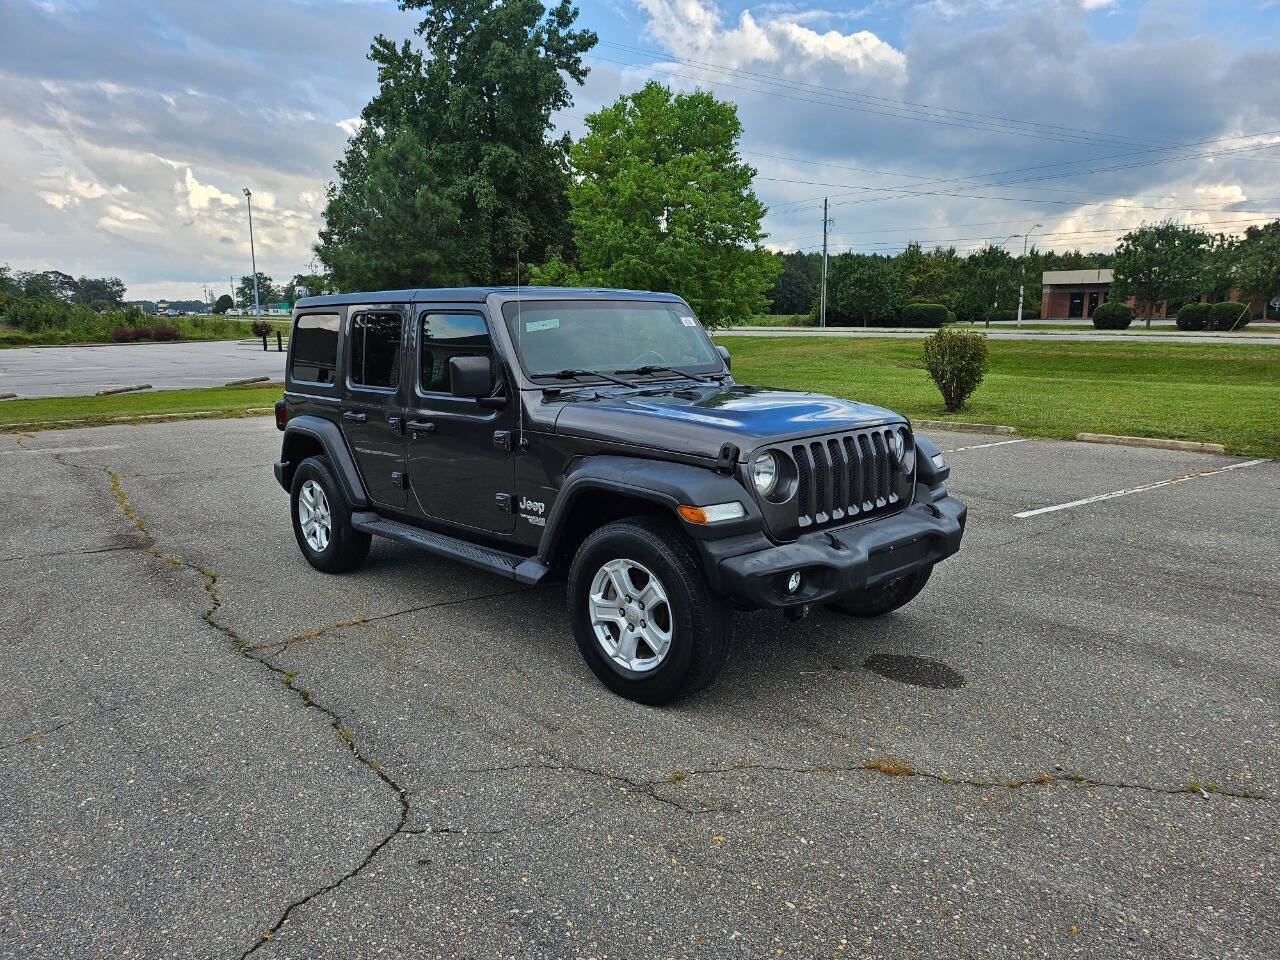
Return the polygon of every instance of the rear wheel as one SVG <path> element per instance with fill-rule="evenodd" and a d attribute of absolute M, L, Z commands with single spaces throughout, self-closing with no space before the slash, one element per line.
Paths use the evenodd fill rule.
<path fill-rule="evenodd" d="M 850 591 L 829 601 L 828 606 L 845 614 L 867 618 L 881 616 L 905 605 L 919 594 L 929 579 L 932 569 L 931 565 L 876 586 L 861 590 Z"/>
<path fill-rule="evenodd" d="M 343 572 L 359 565 L 369 553 L 371 536 L 355 529 L 351 524 L 351 511 L 326 459 L 321 457 L 309 457 L 295 469 L 291 492 L 291 512 L 296 539 L 306 559 L 317 569 L 331 573 Z"/>
<path fill-rule="evenodd" d="M 683 697 L 711 683 L 725 664 L 732 640 L 733 614 L 728 605 L 709 588 L 691 548 L 670 525 L 646 517 L 613 522 L 592 533 L 580 547 L 571 566 L 568 581 L 568 600 L 574 632 L 580 651 L 597 678 L 616 693 L 641 703 L 660 704 Z"/>

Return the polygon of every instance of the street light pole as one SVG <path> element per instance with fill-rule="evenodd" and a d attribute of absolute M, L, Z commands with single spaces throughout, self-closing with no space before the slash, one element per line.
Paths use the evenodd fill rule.
<path fill-rule="evenodd" d="M 1023 309 L 1025 285 L 1025 272 L 1028 242 L 1031 234 L 1034 230 L 1039 228 L 1043 225 L 1037 223 L 1023 236 L 1024 242 L 1024 251 L 1021 266 L 1021 274 L 1018 309 L 1017 316 L 1017 328 L 1021 328 L 1023 313 Z"/>
<path fill-rule="evenodd" d="M 251 199 L 251 191 L 246 187 L 242 190 L 246 198 L 248 209 L 250 239 L 251 243 L 251 263 L 253 275 L 255 318 L 260 320 L 260 302 L 259 297 L 258 274 L 256 268 L 256 255 L 254 245 Z"/>

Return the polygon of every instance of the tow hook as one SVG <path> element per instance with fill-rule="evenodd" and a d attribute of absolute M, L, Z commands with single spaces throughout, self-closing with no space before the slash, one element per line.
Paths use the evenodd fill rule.
<path fill-rule="evenodd" d="M 806 618 L 811 613 L 811 606 L 807 603 L 784 608 L 784 615 L 788 621 L 795 622 Z"/>

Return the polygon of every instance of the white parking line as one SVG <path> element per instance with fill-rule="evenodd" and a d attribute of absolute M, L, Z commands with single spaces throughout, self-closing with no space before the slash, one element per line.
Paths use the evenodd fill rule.
<path fill-rule="evenodd" d="M 122 445 L 116 444 L 115 445 L 72 447 L 24 448 L 0 450 L 0 455 L 6 455 L 26 453 L 70 454 L 114 450 L 120 449 Z"/>
<path fill-rule="evenodd" d="M 1270 462 L 1264 458 L 1230 464 L 1219 468 L 1202 472 L 1168 479 L 1152 483 L 1064 503 L 1021 512 L 1014 514 L 1015 518 L 1022 519 L 1081 506 L 1184 482 L 1188 480 L 1199 478 Z"/>
<path fill-rule="evenodd" d="M 1019 438 L 1013 439 L 958 447 L 940 451 L 943 453 L 950 453 L 1001 446 L 1003 445 L 1023 443 L 1028 442 L 1030 438 Z"/>

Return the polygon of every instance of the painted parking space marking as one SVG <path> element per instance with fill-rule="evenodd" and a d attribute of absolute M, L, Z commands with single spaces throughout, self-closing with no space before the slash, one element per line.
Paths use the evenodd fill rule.
<path fill-rule="evenodd" d="M 27 454 L 43 453 L 50 454 L 74 454 L 122 449 L 122 445 L 118 444 L 113 445 L 70 447 L 20 448 L 0 451 L 0 455 Z"/>
<path fill-rule="evenodd" d="M 1268 458 L 1262 458 L 1232 464 L 1206 471 L 1172 478 L 1108 493 L 1064 503 L 1029 510 L 1014 514 L 1015 519 L 1023 519 L 1059 511 L 1160 488 L 1200 478 L 1271 462 Z"/>
<path fill-rule="evenodd" d="M 941 453 L 951 453 L 1002 446 L 1012 444 L 1016 444 L 1028 442 L 1032 438 L 1019 438 L 964 446 L 942 450 Z"/>

